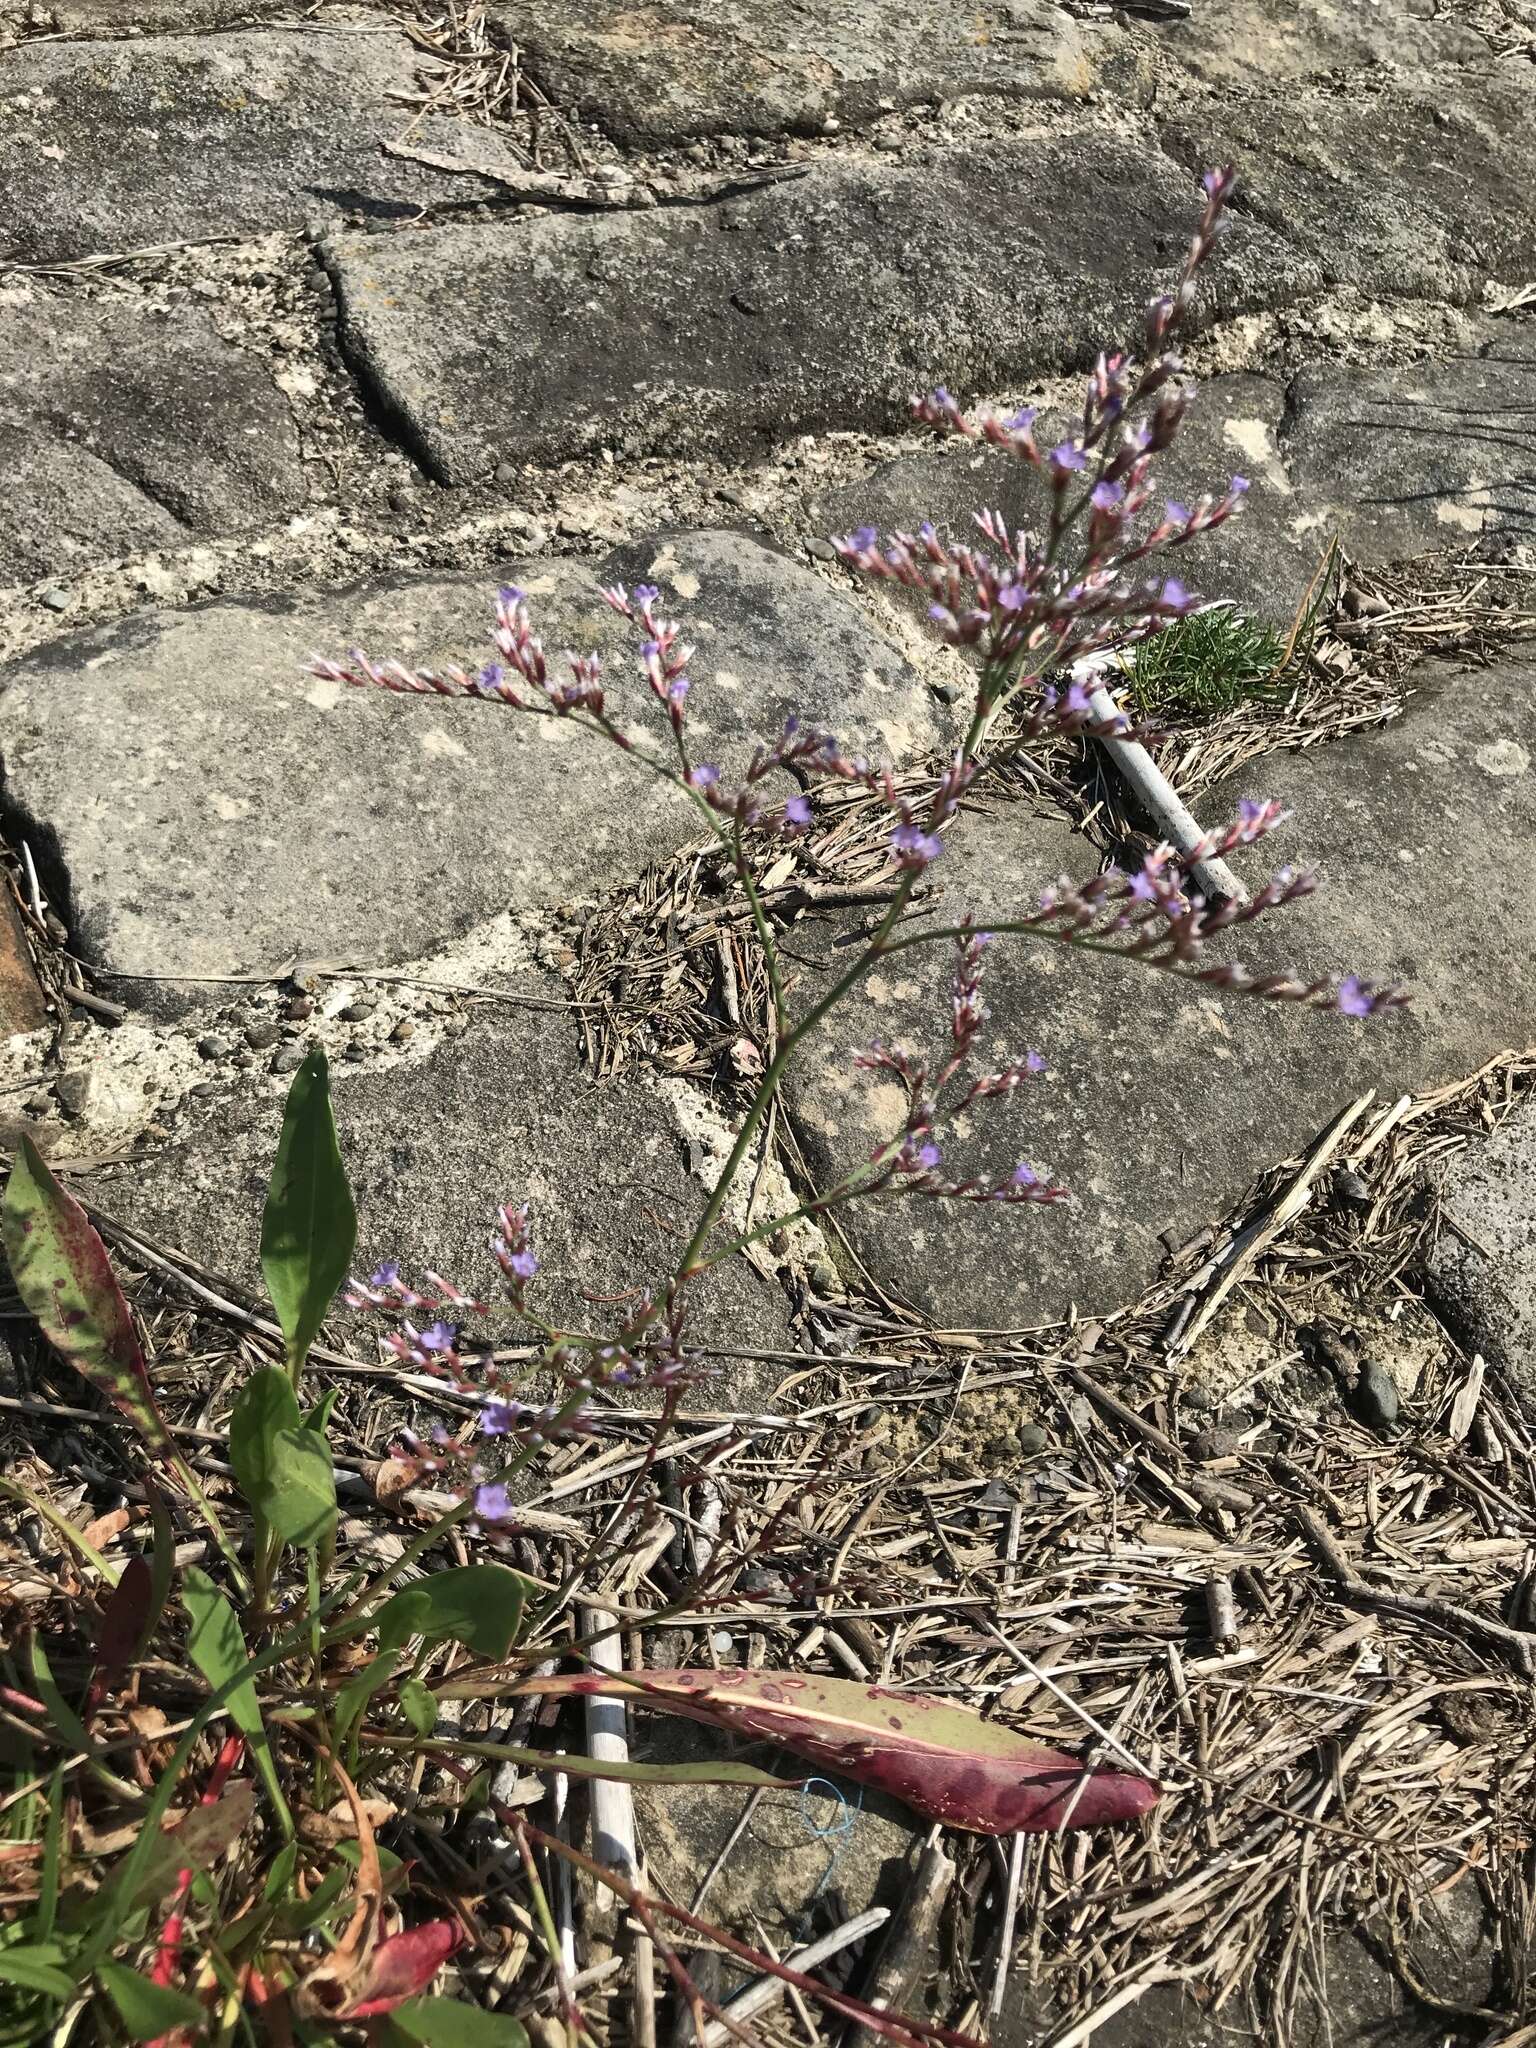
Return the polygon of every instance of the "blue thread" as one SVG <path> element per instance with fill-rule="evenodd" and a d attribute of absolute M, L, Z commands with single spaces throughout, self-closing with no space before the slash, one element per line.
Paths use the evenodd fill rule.
<path fill-rule="evenodd" d="M 805 1781 L 800 1788 L 800 1817 L 812 1839 L 832 1842 L 828 1864 L 811 1898 L 817 1898 L 825 1891 L 852 1834 L 862 1806 L 862 1788 L 858 1789 L 856 1799 L 851 1803 L 839 1786 L 824 1778 L 815 1777 Z M 839 1810 L 836 1818 L 823 1826 L 814 1822 L 808 1809 L 808 1795 L 813 1787 L 824 1788 L 836 1802 Z"/>

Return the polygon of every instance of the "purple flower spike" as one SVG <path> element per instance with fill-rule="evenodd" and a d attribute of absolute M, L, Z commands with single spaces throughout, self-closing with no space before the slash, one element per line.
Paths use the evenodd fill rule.
<path fill-rule="evenodd" d="M 1372 991 L 1359 977 L 1350 974 L 1341 981 L 1336 992 L 1336 1005 L 1341 1014 L 1356 1017 L 1367 1017 L 1373 1014 L 1376 1006 Z"/>
<path fill-rule="evenodd" d="M 1083 451 L 1075 442 L 1063 442 L 1051 451 L 1050 459 L 1053 466 L 1065 472 L 1079 472 L 1085 468 L 1087 459 Z"/>
<path fill-rule="evenodd" d="M 1090 502 L 1096 510 L 1106 513 L 1112 512 L 1120 506 L 1125 496 L 1124 486 L 1118 482 L 1102 481 L 1091 491 Z"/>
<path fill-rule="evenodd" d="M 399 1261 L 386 1261 L 377 1267 L 369 1276 L 369 1287 L 381 1289 L 392 1287 L 399 1280 L 400 1266 Z"/>
<path fill-rule="evenodd" d="M 493 1437 L 506 1435 L 514 1426 L 515 1417 L 511 1405 L 502 1400 L 493 1399 L 486 1402 L 480 1412 L 479 1425 L 482 1434 Z"/>
<path fill-rule="evenodd" d="M 1241 475 L 1234 475 L 1231 479 L 1229 487 L 1229 495 L 1236 497 L 1242 496 L 1251 488 L 1249 479 Z"/>
<path fill-rule="evenodd" d="M 809 799 L 803 795 L 798 795 L 789 799 L 785 805 L 784 816 L 786 824 L 798 829 L 803 829 L 809 826 L 812 820 L 812 811 Z"/>
<path fill-rule="evenodd" d="M 457 1332 L 453 1327 L 441 1321 L 437 1321 L 421 1332 L 418 1341 L 424 1350 L 441 1353 L 452 1351 L 456 1346 Z"/>
<path fill-rule="evenodd" d="M 634 587 L 632 594 L 633 601 L 638 605 L 643 606 L 655 603 L 661 596 L 659 587 L 647 584 L 639 584 Z"/>
<path fill-rule="evenodd" d="M 904 823 L 896 828 L 892 835 L 892 852 L 899 865 L 908 868 L 923 869 L 939 857 L 942 851 L 942 842 L 936 834 L 924 833 L 916 823 Z"/>
<path fill-rule="evenodd" d="M 512 1273 L 519 1279 L 525 1282 L 531 1281 L 539 1270 L 537 1257 L 530 1248 L 525 1247 L 511 1254 L 507 1262 Z"/>
<path fill-rule="evenodd" d="M 475 1515 L 483 1522 L 498 1522 L 506 1520 L 513 1513 L 506 1487 L 500 1484 L 484 1484 L 476 1487 L 473 1498 Z"/>

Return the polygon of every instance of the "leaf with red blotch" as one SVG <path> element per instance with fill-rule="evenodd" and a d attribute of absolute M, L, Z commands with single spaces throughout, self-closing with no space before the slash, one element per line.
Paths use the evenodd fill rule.
<path fill-rule="evenodd" d="M 355 2020 L 383 2015 L 424 1990 L 459 1945 L 459 1930 L 453 1921 L 433 1921 L 384 1939 L 373 1950 L 347 2009 L 334 2017 Z"/>
<path fill-rule="evenodd" d="M 107 1395 L 157 1449 L 169 1450 L 170 1437 L 156 1406 L 128 1306 L 112 1270 L 104 1244 L 80 1205 L 60 1186 L 28 1137 L 22 1139 L 21 1156 L 14 1161 L 0 1211 L 0 1232 L 19 1296 L 50 1342 L 82 1376 Z"/>
<path fill-rule="evenodd" d="M 130 1662 L 138 1655 L 159 1615 L 154 1611 L 154 1576 L 149 1562 L 139 1554 L 126 1561 L 116 1585 L 105 1602 L 96 1645 L 96 1669 L 92 1687 L 93 1703 L 121 1684 Z"/>
<path fill-rule="evenodd" d="M 609 1676 L 588 1673 L 530 1680 L 502 1690 L 553 1695 L 615 1694 L 629 1702 L 697 1719 L 747 1737 L 773 1740 L 796 1754 L 905 1802 L 930 1819 L 979 1833 L 1047 1832 L 1136 1819 L 1157 1802 L 1159 1788 L 1136 1774 L 1090 1766 L 967 1710 L 884 1687 L 810 1675 L 761 1669 L 718 1672 L 686 1670 L 636 1671 Z"/>

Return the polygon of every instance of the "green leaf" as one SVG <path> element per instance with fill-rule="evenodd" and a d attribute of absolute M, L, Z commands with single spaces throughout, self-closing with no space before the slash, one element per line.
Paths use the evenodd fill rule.
<path fill-rule="evenodd" d="M 290 1368 L 295 1376 L 351 1266 L 356 1236 L 355 1211 L 337 1140 L 329 1094 L 327 1063 L 323 1049 L 314 1049 L 296 1073 L 290 1090 L 263 1218 L 260 1258 L 268 1290 L 285 1337 Z"/>
<path fill-rule="evenodd" d="M 438 1703 L 430 1688 L 418 1679 L 409 1679 L 401 1685 L 398 1696 L 400 1705 L 409 1723 L 417 1735 L 423 1737 L 429 1736 L 436 1725 L 439 1713 Z"/>
<path fill-rule="evenodd" d="M 338 1691 L 332 1718 L 332 1736 L 337 1743 L 346 1737 L 374 1694 L 392 1675 L 398 1661 L 398 1651 L 384 1648 L 371 1662 L 345 1683 Z"/>
<path fill-rule="evenodd" d="M 414 2048 L 527 2048 L 527 2035 L 521 2023 L 509 2015 L 494 2013 L 450 1998 L 425 1996 L 406 2001 L 389 2015 L 383 2039 L 394 2048 L 396 2043 Z"/>
<path fill-rule="evenodd" d="M 134 1905 L 151 1903 L 175 1888 L 182 1870 L 204 1871 L 231 1848 L 252 1821 L 255 1799 L 248 1779 L 234 1780 L 217 1800 L 193 1807 L 175 1828 L 160 1834 L 131 1896 Z"/>
<path fill-rule="evenodd" d="M 207 1574 L 196 1568 L 187 1569 L 182 1597 L 193 1624 L 188 1641 L 188 1651 L 208 1684 L 217 1691 L 231 1684 L 252 1663 L 234 1612 Z M 247 1740 L 255 1764 L 287 1839 L 293 1836 L 294 1828 L 265 1732 L 253 1679 L 246 1675 L 226 1695 L 229 1714 Z"/>
<path fill-rule="evenodd" d="M 434 1572 L 386 1601 L 377 1618 L 381 1643 L 401 1642 L 402 1614 L 411 1616 L 403 1634 L 419 1634 L 429 1641 L 451 1637 L 488 1658 L 502 1659 L 516 1640 L 521 1622 L 526 1583 L 519 1575 L 496 1564 L 479 1564 Z"/>
<path fill-rule="evenodd" d="M 325 1391 L 315 1406 L 304 1415 L 303 1424 L 305 1428 L 323 1434 L 328 1430 L 330 1419 L 340 1393 L 340 1388 L 333 1386 Z"/>
<path fill-rule="evenodd" d="M 156 1448 L 169 1449 L 171 1440 L 156 1406 L 130 1313 L 101 1239 L 78 1203 L 59 1185 L 29 1138 L 24 1137 L 0 1206 L 0 1232 L 18 1294 L 50 1342 L 80 1374 L 112 1400 Z"/>
<path fill-rule="evenodd" d="M 74 1996 L 75 1988 L 72 1978 L 58 1967 L 63 1952 L 52 1942 L 0 1949 L 0 1981 L 63 2000 Z"/>
<path fill-rule="evenodd" d="M 132 2041 L 150 2042 L 179 2028 L 201 2028 L 208 2015 L 203 2005 L 185 1993 L 155 1984 L 130 1968 L 105 1961 L 98 1966 L 97 1978 L 112 2000 Z"/>
<path fill-rule="evenodd" d="M 229 1437 L 231 1463 L 249 1505 L 279 1537 L 306 1549 L 328 1542 L 337 1518 L 334 1476 L 326 1440 L 305 1425 L 291 1380 L 278 1367 L 266 1366 L 253 1373 L 242 1388 L 231 1415 Z"/>

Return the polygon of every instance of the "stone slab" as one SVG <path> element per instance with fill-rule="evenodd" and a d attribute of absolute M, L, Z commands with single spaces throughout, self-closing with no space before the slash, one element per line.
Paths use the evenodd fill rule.
<path fill-rule="evenodd" d="M 541 1268 L 537 1304 L 551 1321 L 568 1327 L 606 1329 L 616 1311 L 602 1301 L 663 1280 L 681 1253 L 709 1190 L 688 1172 L 686 1140 L 663 1097 L 636 1075 L 596 1084 L 581 1064 L 579 1035 L 566 1013 L 499 1007 L 479 1014 L 423 1059 L 373 1071 L 334 1066 L 332 1090 L 339 1137 L 359 1217 L 358 1270 L 395 1257 L 412 1276 L 428 1266 L 496 1300 L 496 1273 L 487 1246 L 500 1202 L 531 1202 Z M 100 1173 L 89 1183 L 101 1206 L 260 1294 L 260 1219 L 289 1081 L 257 1076 L 189 1120 L 127 1173 Z M 733 1348 L 792 1349 L 785 1296 L 739 1258 L 720 1268 L 696 1299 L 695 1336 Z M 751 1400 L 770 1392 L 778 1371 L 737 1365 L 733 1385 Z M 529 975 L 519 988 L 546 1001 L 566 993 L 557 979 Z M 694 1407 L 724 1406 L 713 1383 L 691 1398 Z"/>
<path fill-rule="evenodd" d="M 486 658 L 497 574 L 398 582 L 309 598 L 278 598 L 148 615 L 56 642 L 17 666 L 0 702 L 0 760 L 11 814 L 49 855 L 76 945 L 91 962 L 123 974 L 223 975 L 267 968 L 292 955 L 376 963 L 417 958 L 495 915 L 598 893 L 701 831 L 694 809 L 667 786 L 562 720 L 529 718 L 492 705 L 348 689 L 303 674 L 308 656 L 356 647 L 423 666 Z M 941 709 L 895 649 L 811 571 L 741 537 L 714 535 L 696 541 L 701 676 L 693 699 L 708 748 L 729 774 L 796 704 L 809 722 L 834 725 L 860 748 L 930 751 L 944 738 Z M 529 590 L 548 647 L 602 650 L 615 714 L 666 743 L 633 665 L 634 636 L 598 598 L 606 567 L 555 560 L 506 567 Z M 686 540 L 647 553 L 643 563 L 688 582 Z M 161 984 L 118 983 L 128 1001 L 171 1000 Z"/>
<path fill-rule="evenodd" d="M 456 484 L 486 477 L 499 461 L 551 461 L 605 447 L 623 454 L 744 454 L 803 430 L 898 424 L 914 388 L 942 381 L 964 393 L 1089 361 L 1105 336 L 1127 332 L 1195 216 L 1196 185 L 1154 150 L 1127 152 L 1105 135 L 1075 135 L 954 152 L 923 168 L 826 161 L 797 178 L 728 202 L 591 218 L 567 216 L 390 238 L 337 237 L 327 251 L 343 314 L 342 339 L 356 369 L 435 477 Z M 1210 275 L 1211 302 L 1230 313 L 1289 296 L 1302 278 L 1284 233 L 1238 226 Z"/>
<path fill-rule="evenodd" d="M 161 319 L 127 307 L 42 298 L 0 307 L 0 460 L 7 486 L 0 504 L 0 583 L 68 573 L 103 558 L 187 543 L 188 537 L 258 529 L 304 502 L 305 477 L 291 408 L 261 363 L 218 337 L 208 320 L 182 312 Z"/>
<path fill-rule="evenodd" d="M 1235 0 L 1218 10 L 1195 8 L 1184 18 L 1146 26 L 1143 32 L 1168 67 L 1208 85 L 1249 91 L 1256 80 L 1286 81 L 1317 80 L 1332 74 L 1355 75 L 1363 71 L 1401 72 L 1414 79 L 1435 66 L 1488 62 L 1490 43 L 1465 21 L 1425 6 L 1422 0 Z"/>
<path fill-rule="evenodd" d="M 921 0 L 895 11 L 858 0 L 608 0 L 537 0 L 494 9 L 491 22 L 518 48 L 547 96 L 626 142 L 670 143 L 722 133 L 771 137 L 866 124 L 892 108 L 973 95 L 1078 99 L 1093 91 L 1108 68 L 1129 57 L 1130 41 L 1116 25 L 1080 22 L 1047 0 L 999 0 L 981 9 L 959 9 L 941 0 Z"/>
<path fill-rule="evenodd" d="M 1489 533 L 1536 534 L 1536 326 L 1509 323 L 1473 355 L 1371 372 L 1317 367 L 1301 372 L 1292 383 L 1283 450 L 1298 502 L 1321 532 L 1337 526 L 1351 554 L 1377 560 L 1401 558 Z"/>
<path fill-rule="evenodd" d="M 1228 598 L 1248 614 L 1290 624 L 1312 581 L 1326 540 L 1297 529 L 1306 519 L 1276 442 L 1287 405 L 1283 386 L 1258 376 L 1218 376 L 1199 386 L 1178 440 L 1158 466 L 1159 497 L 1190 501 L 1205 491 L 1221 494 L 1235 472 L 1248 475 L 1253 486 L 1242 512 L 1178 557 L 1177 572 L 1186 584 L 1212 598 Z M 1049 494 L 1034 470 L 968 444 L 938 441 L 930 451 L 896 460 L 806 500 L 804 528 L 814 534 L 843 533 L 869 523 L 888 531 L 911 529 L 927 517 L 956 538 L 976 539 L 972 513 L 984 506 L 1000 510 L 1011 527 L 1040 528 Z M 1056 437 L 1047 427 L 1042 446 Z"/>
<path fill-rule="evenodd" d="M 215 236 L 249 237 L 357 212 L 380 220 L 412 216 L 424 203 L 455 205 L 495 196 L 495 188 L 471 177 L 445 175 L 385 154 L 381 145 L 402 133 L 406 110 L 390 95 L 416 92 L 419 58 L 404 35 L 312 27 L 96 41 L 26 42 L 7 56 L 0 88 L 0 261 L 50 262 Z M 413 130 L 417 147 L 480 156 L 497 151 L 494 132 L 430 115 Z"/>
<path fill-rule="evenodd" d="M 1246 856 L 1248 877 L 1285 861 L 1319 867 L 1329 884 L 1316 897 L 1256 928 L 1236 955 L 1257 969 L 1363 973 L 1409 984 L 1414 1007 L 1364 1025 L 1287 1006 L 1228 1000 L 1127 963 L 1093 960 L 1035 940 L 1000 942 L 990 960 L 988 1056 L 1040 1048 L 1052 1070 L 1001 1105 L 984 1106 L 946 1154 L 955 1169 L 1007 1171 L 1021 1155 L 1066 1183 L 1076 1195 L 1073 1209 L 1010 1211 L 911 1201 L 853 1204 L 841 1213 L 856 1250 L 882 1282 L 949 1326 L 1019 1327 L 1078 1308 L 1101 1313 L 1134 1298 L 1157 1274 L 1167 1240 L 1176 1245 L 1238 1200 L 1255 1175 L 1304 1146 L 1340 1107 L 1370 1086 L 1387 1098 L 1467 1073 L 1500 1048 L 1529 1043 L 1536 1020 L 1536 895 L 1521 883 L 1490 888 L 1490 876 L 1524 876 L 1536 845 L 1536 668 L 1520 665 L 1438 678 L 1394 725 L 1311 752 L 1251 763 L 1238 786 L 1202 798 L 1202 818 L 1225 818 L 1240 794 L 1280 797 L 1296 814 L 1263 857 Z M 900 1102 L 851 1068 L 848 1049 L 877 1037 L 923 1047 L 947 1029 L 949 960 L 914 951 L 894 960 L 808 1046 L 789 1095 L 813 1174 L 824 1183 L 870 1153 L 899 1123 Z M 974 904 L 981 922 L 1032 901 L 1041 886 L 1095 866 L 1082 844 L 1018 807 L 966 820 L 934 873 L 944 912 Z"/>
<path fill-rule="evenodd" d="M 4 0 L 0 7 L 0 32 L 7 28 L 38 33 L 134 35 L 165 31 L 184 31 L 252 22 L 288 11 L 287 0 Z"/>
<path fill-rule="evenodd" d="M 1523 285 L 1536 269 L 1536 163 L 1530 150 L 1530 86 L 1520 79 L 1478 75 L 1462 92 L 1411 93 L 1391 86 L 1368 94 L 1254 97 L 1196 101 L 1159 126 L 1161 145 L 1192 170 L 1217 162 L 1236 162 L 1241 173 L 1238 215 L 1283 233 L 1307 254 L 1323 286 L 1355 288 L 1366 296 L 1478 303 L 1489 280 Z"/>
<path fill-rule="evenodd" d="M 1428 1263 L 1428 1280 L 1439 1307 L 1470 1345 L 1503 1370 L 1528 1399 L 1536 1402 L 1536 1112 L 1527 1107 L 1511 1116 L 1491 1134 L 1453 1155 L 1438 1177 L 1444 1220 Z"/>

